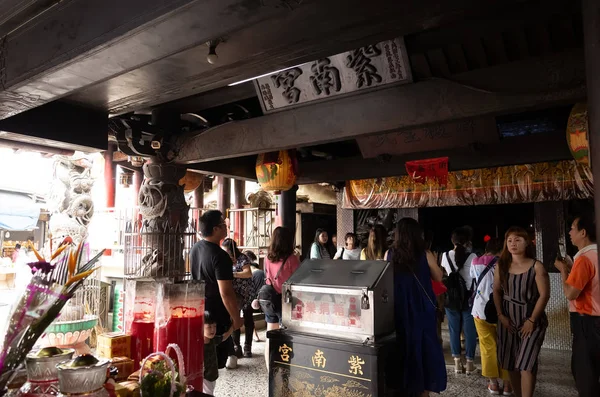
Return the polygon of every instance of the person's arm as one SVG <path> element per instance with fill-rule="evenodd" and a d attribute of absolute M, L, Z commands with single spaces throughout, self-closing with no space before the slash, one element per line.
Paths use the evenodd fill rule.
<path fill-rule="evenodd" d="M 442 253 L 441 266 L 443 270 L 444 271 L 445 271 L 447 275 L 450 275 L 451 271 L 447 258 L 447 254 L 446 253 Z"/>
<path fill-rule="evenodd" d="M 244 279 L 251 278 L 252 276 L 252 270 L 250 265 L 249 264 L 245 264 L 247 265 L 244 265 L 241 272 L 234 272 L 233 274 L 234 278 L 239 278 Z"/>
<path fill-rule="evenodd" d="M 494 274 L 493 295 L 494 304 L 497 312 L 498 320 L 510 333 L 514 333 L 515 329 L 508 318 L 503 314 L 502 305 L 503 293 L 501 285 L 500 276 L 500 272 L 498 268 Z"/>
<path fill-rule="evenodd" d="M 321 259 L 320 251 L 319 248 L 316 243 L 311 244 L 310 259 Z"/>
<path fill-rule="evenodd" d="M 240 309 L 238 305 L 235 293 L 233 286 L 232 280 L 217 280 L 221 297 L 224 305 L 233 321 L 233 325 L 234 329 L 239 329 L 243 325 L 243 321 L 240 316 Z"/>
<path fill-rule="evenodd" d="M 563 286 L 563 291 L 567 299 L 572 301 L 577 299 L 581 293 L 583 289 L 578 289 L 574 287 L 568 283 L 569 275 L 566 270 L 561 270 L 561 274 Z"/>
<path fill-rule="evenodd" d="M 533 311 L 530 317 L 527 318 L 520 331 L 523 338 L 530 336 L 534 330 L 536 322 L 543 314 L 550 296 L 550 288 L 549 277 L 544 265 L 537 260 L 534 266 L 536 275 L 535 280 L 537 288 L 539 293 L 539 297 L 536 303 Z"/>
<path fill-rule="evenodd" d="M 442 281 L 443 276 L 443 272 L 441 268 L 437 265 L 437 261 L 434 254 L 430 251 L 426 251 L 427 260 L 431 275 L 432 280 L 440 282 L 441 281 Z"/>
<path fill-rule="evenodd" d="M 222 340 L 226 340 L 232 334 L 234 330 L 233 325 L 223 334 L 222 339 Z"/>
<path fill-rule="evenodd" d="M 341 256 L 343 251 L 343 248 L 339 248 L 334 256 L 334 260 L 340 259 Z"/>

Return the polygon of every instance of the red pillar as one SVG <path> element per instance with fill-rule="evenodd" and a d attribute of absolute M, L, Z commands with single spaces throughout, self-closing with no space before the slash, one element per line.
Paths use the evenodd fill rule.
<path fill-rule="evenodd" d="M 139 193 L 143 180 L 143 172 L 140 170 L 135 170 L 133 176 L 133 187 L 134 191 L 133 198 L 134 196 L 134 201 L 133 205 L 138 207 L 139 201 Z"/>
<path fill-rule="evenodd" d="M 234 180 L 234 207 L 237 209 L 242 209 L 245 201 L 245 181 L 241 180 Z M 236 212 L 235 221 L 235 230 L 234 239 L 240 246 L 244 246 L 244 221 L 245 217 L 243 212 Z"/>
<path fill-rule="evenodd" d="M 107 208 L 112 208 L 115 206 L 116 186 L 116 164 L 113 160 L 113 156 L 115 149 L 114 145 L 109 144 L 108 149 L 104 153 L 104 158 L 105 162 L 104 167 L 104 176 L 106 192 L 106 204 L 105 202 Z"/>
<path fill-rule="evenodd" d="M 228 216 L 229 216 L 228 211 L 231 205 L 231 179 L 219 176 L 217 180 L 218 180 L 217 194 L 217 206 L 218 210 L 222 212 L 228 224 L 228 230 L 227 236 L 230 237 L 229 232 L 230 232 Z"/>

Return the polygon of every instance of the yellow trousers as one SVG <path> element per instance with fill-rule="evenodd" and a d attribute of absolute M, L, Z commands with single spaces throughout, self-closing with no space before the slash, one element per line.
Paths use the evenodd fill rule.
<path fill-rule="evenodd" d="M 482 376 L 494 379 L 499 378 L 506 380 L 510 380 L 508 372 L 499 368 L 497 357 L 497 338 L 496 325 L 474 317 L 475 325 L 479 338 L 482 366 Z"/>

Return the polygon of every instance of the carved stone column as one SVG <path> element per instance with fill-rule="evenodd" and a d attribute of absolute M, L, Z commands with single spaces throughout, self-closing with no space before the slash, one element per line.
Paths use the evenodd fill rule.
<path fill-rule="evenodd" d="M 155 158 L 144 164 L 143 171 L 145 177 L 139 192 L 139 206 L 142 222 L 140 233 L 141 246 L 145 253 L 142 258 L 136 275 L 148 277 L 176 277 L 185 275 L 185 262 L 182 254 L 184 249 L 184 238 L 188 225 L 188 215 L 189 207 L 185 200 L 183 187 L 179 183 L 180 179 L 185 175 L 186 169 L 175 164 L 158 162 Z"/>

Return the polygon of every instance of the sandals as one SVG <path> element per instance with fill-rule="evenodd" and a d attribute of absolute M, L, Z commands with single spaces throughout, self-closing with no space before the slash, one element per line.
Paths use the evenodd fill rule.
<path fill-rule="evenodd" d="M 498 383 L 496 382 L 492 383 L 488 383 L 488 384 L 487 388 L 491 395 L 500 395 L 500 388 Z"/>

